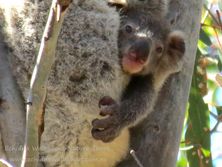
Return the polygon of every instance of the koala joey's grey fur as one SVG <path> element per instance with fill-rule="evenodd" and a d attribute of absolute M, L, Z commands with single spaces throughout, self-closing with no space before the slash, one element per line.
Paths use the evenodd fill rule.
<path fill-rule="evenodd" d="M 128 147 L 128 141 L 129 139 L 128 130 L 123 130 L 120 136 L 108 144 L 101 141 L 94 140 L 91 134 L 91 121 L 99 116 L 98 100 L 108 94 L 116 100 L 119 100 L 122 91 L 127 83 L 128 76 L 122 73 L 118 58 L 117 42 L 119 25 L 119 16 L 115 9 L 108 7 L 106 0 L 74 0 L 67 14 L 59 39 L 57 47 L 56 60 L 52 70 L 48 85 L 45 120 L 45 129 L 42 136 L 40 153 L 45 166 L 66 166 L 85 167 L 112 166 L 126 155 Z M 26 97 L 29 86 L 29 80 L 34 66 L 38 48 L 47 18 L 47 14 L 51 4 L 51 0 L 40 1 L 36 4 L 33 0 L 14 0 L 14 3 L 10 5 L 0 0 L 0 17 L 1 29 L 6 35 L 5 39 L 12 52 L 9 58 L 14 73 L 24 95 Z"/>
<path fill-rule="evenodd" d="M 168 8 L 168 1 L 170 0 L 125 0 L 127 5 L 130 7 L 132 7 L 139 8 L 147 12 L 149 12 L 149 11 L 154 14 L 154 12 L 156 16 L 165 16 L 167 12 Z M 115 0 L 117 1 L 119 0 Z"/>

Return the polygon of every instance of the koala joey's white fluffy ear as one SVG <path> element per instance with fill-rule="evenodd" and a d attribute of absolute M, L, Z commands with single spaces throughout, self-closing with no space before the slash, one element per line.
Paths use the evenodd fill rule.
<path fill-rule="evenodd" d="M 170 55 L 174 54 L 172 55 L 177 55 L 177 57 L 182 57 L 184 55 L 185 51 L 185 40 L 183 32 L 179 31 L 175 30 L 177 31 L 173 31 L 169 33 L 167 41 L 167 45 L 168 47 L 167 51 Z"/>
<path fill-rule="evenodd" d="M 114 6 L 119 6 L 126 7 L 127 5 L 127 0 L 107 0 L 109 4 L 113 5 Z"/>

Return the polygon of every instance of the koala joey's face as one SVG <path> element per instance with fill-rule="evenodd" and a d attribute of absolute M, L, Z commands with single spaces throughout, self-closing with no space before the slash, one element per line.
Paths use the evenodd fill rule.
<path fill-rule="evenodd" d="M 124 71 L 130 74 L 147 74 L 152 72 L 157 64 L 159 59 L 163 56 L 166 45 L 167 35 L 169 34 L 169 30 L 167 24 L 163 21 L 158 19 L 154 19 L 150 17 L 145 15 L 141 15 L 140 12 L 130 12 L 126 13 L 122 16 L 120 29 L 119 34 L 119 50 L 120 62 Z"/>

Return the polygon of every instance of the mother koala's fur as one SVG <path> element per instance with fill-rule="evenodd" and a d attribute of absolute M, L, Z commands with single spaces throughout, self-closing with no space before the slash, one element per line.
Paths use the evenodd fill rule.
<path fill-rule="evenodd" d="M 49 79 L 46 103 L 45 124 L 45 129 L 41 141 L 41 149 L 40 151 L 41 159 L 46 166 L 99 167 L 105 166 L 108 167 L 113 166 L 126 155 L 128 149 L 129 139 L 128 129 L 123 130 L 120 136 L 110 143 L 105 143 L 93 139 L 91 135 L 91 121 L 99 116 L 98 100 L 107 94 L 118 101 L 124 88 L 127 83 L 128 77 L 122 73 L 118 58 L 117 42 L 119 25 L 119 15 L 115 10 L 107 6 L 106 0 L 74 0 L 66 16 L 58 42 L 57 48 L 56 59 Z M 4 0 L 0 0 L 0 29 L 6 34 L 5 39 L 12 52 L 9 58 L 14 74 L 25 97 L 29 88 L 29 81 L 34 65 L 41 38 L 47 18 L 48 11 L 51 4 L 51 0 L 38 1 L 30 0 L 14 0 L 14 4 L 8 4 Z"/>

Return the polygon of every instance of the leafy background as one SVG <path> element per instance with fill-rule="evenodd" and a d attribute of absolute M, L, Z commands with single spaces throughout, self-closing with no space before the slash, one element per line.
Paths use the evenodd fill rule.
<path fill-rule="evenodd" d="M 195 64 L 191 87 L 184 125 L 181 141 L 177 165 L 177 167 L 222 167 L 222 95 L 222 0 L 205 0 L 205 4 L 203 8 L 202 15 L 200 34 L 198 43 L 198 47 Z"/>

